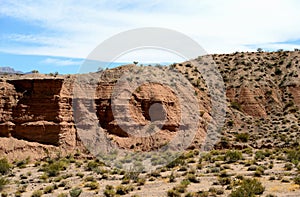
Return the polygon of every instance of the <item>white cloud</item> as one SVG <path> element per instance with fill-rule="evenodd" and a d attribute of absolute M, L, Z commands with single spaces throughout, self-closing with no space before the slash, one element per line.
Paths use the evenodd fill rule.
<path fill-rule="evenodd" d="M 46 29 L 44 34 L 31 34 L 24 31 L 24 35 L 11 35 L 7 37 L 13 41 L 24 42 L 36 44 L 42 44 L 42 46 L 26 45 L 0 47 L 1 51 L 30 54 L 84 58 L 100 43 L 111 36 L 128 29 L 142 27 L 162 27 L 177 30 L 191 37 L 200 44 L 210 53 L 217 53 L 252 50 L 249 46 L 263 46 L 267 43 L 283 42 L 289 40 L 300 39 L 299 11 L 300 7 L 300 2 L 296 0 L 223 0 L 187 0 L 183 1 L 177 0 L 159 0 L 151 1 L 141 0 L 91 1 L 24 1 L 9 1 L 1 3 L 0 15 L 15 17 L 28 22 L 37 24 Z M 284 48 L 294 48 L 294 44 L 285 44 Z"/>
<path fill-rule="evenodd" d="M 64 60 L 55 58 L 48 58 L 44 60 L 40 63 L 52 65 L 65 66 L 70 66 L 79 65 L 83 62 L 81 61 L 77 61 L 69 59 Z"/>

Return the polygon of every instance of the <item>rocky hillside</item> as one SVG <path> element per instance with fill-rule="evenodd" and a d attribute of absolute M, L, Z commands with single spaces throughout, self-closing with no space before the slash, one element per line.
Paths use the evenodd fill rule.
<path fill-rule="evenodd" d="M 139 137 L 126 133 L 116 121 L 112 113 L 111 98 L 114 87 L 121 75 L 135 66 L 129 65 L 88 75 L 60 76 L 52 76 L 33 74 L 24 76 L 4 75 L 0 77 L 0 156 L 5 155 L 11 159 L 23 159 L 29 156 L 33 159 L 42 158 L 51 152 L 60 151 L 64 153 L 72 152 L 84 148 L 76 131 L 82 126 L 87 127 L 89 122 L 81 119 L 86 111 L 82 110 L 88 106 L 95 107 L 95 113 L 100 126 L 110 139 L 122 148 L 146 151 L 159 148 L 173 138 L 180 127 L 179 118 L 181 113 L 178 99 L 175 93 L 165 85 L 154 83 L 145 84 L 136 89 L 131 96 L 129 112 L 136 123 L 128 126 L 133 128 L 139 125 L 145 125 L 155 121 L 166 120 L 159 131 L 150 137 Z M 222 129 L 220 142 L 216 144 L 214 148 L 243 148 L 248 147 L 257 148 L 286 147 L 299 145 L 300 93 L 300 63 L 300 52 L 280 52 L 240 53 L 217 55 L 212 55 L 213 59 L 225 82 L 227 99 L 226 122 Z M 194 86 L 195 94 L 198 100 L 200 115 L 200 123 L 195 138 L 189 148 L 201 148 L 206 136 L 207 124 L 212 118 L 211 109 L 210 94 L 200 72 L 189 61 L 161 68 L 162 70 L 175 69 L 182 73 Z M 80 96 L 87 105 L 83 107 L 73 97 L 74 82 L 79 78 L 95 90 L 93 98 Z M 200 57 L 195 60 L 202 65 L 207 65 L 207 57 Z M 164 116 L 149 115 L 153 109 Z M 73 105 L 80 108 L 73 114 Z"/>

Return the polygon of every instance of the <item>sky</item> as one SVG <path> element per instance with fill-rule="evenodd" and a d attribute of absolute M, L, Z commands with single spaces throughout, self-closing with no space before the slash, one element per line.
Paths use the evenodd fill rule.
<path fill-rule="evenodd" d="M 83 1 L 61 0 L 46 1 L 20 0 L 0 0 L 0 67 L 8 66 L 20 71 L 27 72 L 33 70 L 38 70 L 43 73 L 58 72 L 63 74 L 70 73 L 76 73 L 89 54 L 101 43 L 107 39 L 121 32 L 136 28 L 149 27 L 158 27 L 171 29 L 183 33 L 197 42 L 210 54 L 219 53 L 229 53 L 239 51 L 254 51 L 258 48 L 262 48 L 266 51 L 272 51 L 280 49 L 291 50 L 295 48 L 300 48 L 300 13 L 300 1 L 296 0 L 187 0 L 154 0 L 150 1 L 142 0 L 87 0 Z M 175 62 L 182 61 L 181 57 L 160 51 L 145 50 L 133 52 L 115 60 L 114 65 L 138 61 L 142 63 L 153 62 Z"/>

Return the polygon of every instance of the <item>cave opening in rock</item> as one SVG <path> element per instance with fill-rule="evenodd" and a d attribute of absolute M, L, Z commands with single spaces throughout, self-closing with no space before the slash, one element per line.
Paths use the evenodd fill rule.
<path fill-rule="evenodd" d="M 166 119 L 166 112 L 164 108 L 164 106 L 162 102 L 150 102 L 146 109 L 144 110 L 144 114 L 143 114 L 146 119 L 147 120 L 152 122 L 157 121 L 165 121 Z"/>

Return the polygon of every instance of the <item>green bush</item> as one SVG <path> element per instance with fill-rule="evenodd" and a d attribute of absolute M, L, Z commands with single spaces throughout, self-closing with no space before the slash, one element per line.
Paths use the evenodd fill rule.
<path fill-rule="evenodd" d="M 191 174 L 190 172 L 187 176 L 187 178 L 190 182 L 195 183 L 199 183 L 200 182 L 195 175 L 196 174 Z"/>
<path fill-rule="evenodd" d="M 289 171 L 293 169 L 293 164 L 291 163 L 286 163 L 284 166 L 285 170 L 288 171 Z"/>
<path fill-rule="evenodd" d="M 281 72 L 280 68 L 276 67 L 278 68 L 276 68 L 274 73 L 276 74 L 274 75 L 281 75 L 282 74 L 282 70 Z"/>
<path fill-rule="evenodd" d="M 9 181 L 3 177 L 0 177 L 0 191 L 2 191 L 5 185 L 9 183 Z"/>
<path fill-rule="evenodd" d="M 66 193 L 61 193 L 56 197 L 68 197 L 68 194 Z"/>
<path fill-rule="evenodd" d="M 170 183 L 175 182 L 176 182 L 176 178 L 173 172 L 172 172 L 169 177 L 169 181 Z"/>
<path fill-rule="evenodd" d="M 225 155 L 226 161 L 228 161 L 230 163 L 236 162 L 237 161 L 241 159 L 242 159 L 242 153 L 239 151 L 227 151 Z"/>
<path fill-rule="evenodd" d="M 266 157 L 269 157 L 271 154 L 272 153 L 268 151 L 264 151 L 258 150 L 260 151 L 256 151 L 255 155 L 255 159 L 258 160 L 262 160 Z"/>
<path fill-rule="evenodd" d="M 145 185 L 146 179 L 144 178 L 138 178 L 137 181 L 136 181 L 138 186 L 140 186 Z"/>
<path fill-rule="evenodd" d="M 0 174 L 5 175 L 3 174 L 7 174 L 10 170 L 10 165 L 7 159 L 5 158 L 4 158 L 0 160 Z"/>
<path fill-rule="evenodd" d="M 113 186 L 111 185 L 106 185 L 104 192 L 104 195 L 107 197 L 114 197 L 116 193 Z"/>
<path fill-rule="evenodd" d="M 33 192 L 31 196 L 32 197 L 40 197 L 44 194 L 43 193 L 41 190 L 37 190 Z"/>
<path fill-rule="evenodd" d="M 180 165 L 184 165 L 185 163 L 184 156 L 181 156 L 177 158 L 168 164 L 167 165 L 166 167 L 169 168 L 173 168 Z"/>
<path fill-rule="evenodd" d="M 97 182 L 92 182 L 85 184 L 85 187 L 89 187 L 91 189 L 89 190 L 94 190 L 99 188 L 99 183 Z"/>
<path fill-rule="evenodd" d="M 294 180 L 295 184 L 296 184 L 300 185 L 300 175 L 299 175 L 295 177 Z"/>
<path fill-rule="evenodd" d="M 95 161 L 91 161 L 87 164 L 86 169 L 88 171 L 94 171 L 101 165 L 97 162 Z"/>
<path fill-rule="evenodd" d="M 234 109 L 241 111 L 241 106 L 238 102 L 234 101 L 231 102 L 231 107 Z"/>
<path fill-rule="evenodd" d="M 231 178 L 229 177 L 219 177 L 218 180 L 219 184 L 223 186 L 226 185 L 230 185 L 231 183 Z"/>
<path fill-rule="evenodd" d="M 181 194 L 177 191 L 173 189 L 169 190 L 167 192 L 167 197 L 181 197 Z"/>
<path fill-rule="evenodd" d="M 44 189 L 44 193 L 46 194 L 51 193 L 54 191 L 54 186 L 52 185 L 48 185 L 50 186 L 46 186 Z"/>
<path fill-rule="evenodd" d="M 43 168 L 42 167 L 42 171 L 43 171 L 50 177 L 54 177 L 58 175 L 59 175 L 60 171 L 65 170 L 66 168 L 67 163 L 63 161 L 58 161 L 51 163 L 47 165 Z"/>
<path fill-rule="evenodd" d="M 256 195 L 258 195 L 263 194 L 263 193 L 265 189 L 262 184 L 262 183 L 255 179 L 244 179 L 239 187 L 232 191 L 230 195 L 230 197 L 253 197 Z"/>
<path fill-rule="evenodd" d="M 300 161 L 300 150 L 298 149 L 294 150 L 288 150 L 287 153 L 287 161 L 293 162 Z"/>
<path fill-rule="evenodd" d="M 236 141 L 243 142 L 248 142 L 249 138 L 249 134 L 247 133 L 240 133 L 236 135 Z"/>
<path fill-rule="evenodd" d="M 28 157 L 24 160 L 16 161 L 16 163 L 15 163 L 17 167 L 22 168 L 26 168 L 26 165 L 30 162 L 30 158 Z"/>
<path fill-rule="evenodd" d="M 120 185 L 116 187 L 116 194 L 123 195 L 127 194 L 134 189 L 130 186 L 126 186 Z"/>
<path fill-rule="evenodd" d="M 74 188 L 70 190 L 69 193 L 71 197 L 79 197 L 82 192 L 82 189 L 78 188 Z"/>

